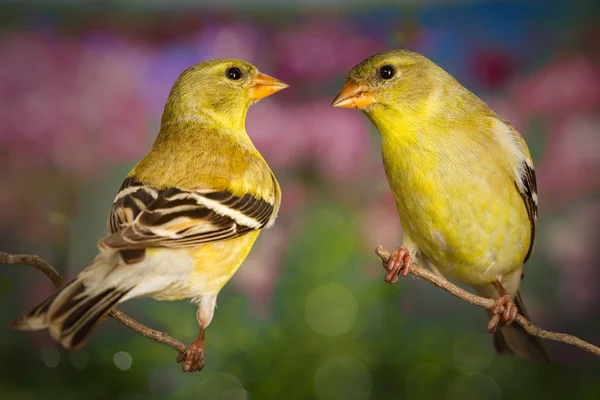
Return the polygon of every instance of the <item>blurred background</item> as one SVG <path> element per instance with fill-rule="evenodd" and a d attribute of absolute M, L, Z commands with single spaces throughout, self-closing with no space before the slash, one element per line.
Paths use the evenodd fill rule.
<path fill-rule="evenodd" d="M 207 334 L 206 368 L 199 374 L 182 374 L 173 350 L 135 334 L 113 320 L 106 321 L 83 351 L 67 352 L 56 346 L 47 333 L 19 333 L 8 330 L 9 322 L 51 293 L 54 287 L 43 275 L 27 266 L 0 266 L 0 397 L 10 399 L 311 399 L 328 400 L 401 399 L 600 398 L 600 360 L 567 345 L 547 343 L 555 363 L 545 365 L 494 355 L 483 311 L 411 277 L 393 286 L 384 283 L 382 265 L 372 251 L 379 243 L 392 250 L 401 242 L 401 229 L 381 164 L 378 134 L 361 113 L 328 107 L 349 69 L 368 55 L 391 48 L 409 48 L 429 56 L 487 102 L 526 136 L 536 165 L 541 203 L 537 249 L 527 266 L 523 289 L 534 323 L 547 329 L 568 332 L 600 345 L 600 201 L 600 4 L 596 1 L 505 1 L 433 0 L 388 2 L 239 0 L 201 1 L 37 1 L 0 1 L 0 251 L 40 254 L 67 277 L 73 277 L 93 259 L 114 197 L 127 171 L 147 152 L 158 130 L 162 107 L 172 83 L 183 69 L 202 60 L 219 57 L 241 58 L 290 84 L 291 88 L 251 108 L 246 129 L 283 184 L 283 206 L 276 226 L 262 234 L 246 263 L 219 296 L 219 307 Z M 140 321 L 189 343 L 197 333 L 195 307 L 184 301 L 168 303 L 136 299 L 120 307 Z"/>

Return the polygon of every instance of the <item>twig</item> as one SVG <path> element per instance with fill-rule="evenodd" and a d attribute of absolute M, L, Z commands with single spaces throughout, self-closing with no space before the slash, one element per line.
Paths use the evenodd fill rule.
<path fill-rule="evenodd" d="M 139 334 L 156 342 L 167 345 L 181 354 L 186 350 L 187 346 L 165 333 L 150 328 L 138 322 L 123 312 L 113 309 L 109 315 L 120 322 L 127 327 Z M 63 286 L 66 282 L 63 276 L 59 273 L 50 265 L 38 256 L 34 255 L 20 254 L 11 254 L 0 251 L 0 264 L 15 265 L 28 265 L 37 269 L 50 279 L 56 287 Z"/>
<path fill-rule="evenodd" d="M 141 324 L 126 314 L 118 310 L 114 309 L 110 314 L 110 316 L 137 333 L 159 343 L 167 345 L 181 354 L 185 352 L 187 346 L 181 342 L 164 332 L 158 331 Z"/>
<path fill-rule="evenodd" d="M 468 292 L 427 270 L 413 264 L 410 268 L 410 273 L 431 283 L 438 287 L 471 304 L 490 310 L 495 306 L 495 300 L 478 296 Z M 126 314 L 115 309 L 109 315 L 137 333 L 156 342 L 167 345 L 181 354 L 186 350 L 187 346 L 165 333 L 150 328 L 138 322 Z M 520 325 L 531 335 L 572 345 L 580 348 L 595 355 L 600 357 L 600 348 L 572 335 L 547 331 L 536 326 L 519 314 L 514 320 Z M 19 264 L 32 266 L 41 272 L 52 281 L 55 286 L 60 287 L 67 281 L 54 268 L 38 256 L 22 254 L 11 254 L 0 251 L 0 264 L 15 265 Z M 374 252 L 386 263 L 390 256 L 390 252 L 380 246 Z"/>
<path fill-rule="evenodd" d="M 478 296 L 466 291 L 446 280 L 423 268 L 412 264 L 409 269 L 409 273 L 421 278 L 467 302 L 485 309 L 490 310 L 494 307 L 495 301 L 491 299 Z M 533 336 L 565 343 L 574 346 L 600 357 L 600 348 L 589 343 L 572 335 L 547 331 L 534 325 L 519 313 L 514 321 L 522 326 L 526 332 Z M 387 263 L 390 257 L 390 252 L 380 246 L 375 249 L 376 254 L 381 258 L 383 262 Z M 503 308 L 498 310 L 502 312 Z"/>
<path fill-rule="evenodd" d="M 29 265 L 41 271 L 46 277 L 50 279 L 55 286 L 59 287 L 65 284 L 66 280 L 56 270 L 37 255 L 17 254 L 12 254 L 0 252 L 0 264 L 13 265 L 18 264 Z"/>

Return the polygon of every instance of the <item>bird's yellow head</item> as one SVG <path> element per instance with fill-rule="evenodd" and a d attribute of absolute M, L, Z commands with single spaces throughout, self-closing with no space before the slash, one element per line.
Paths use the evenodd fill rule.
<path fill-rule="evenodd" d="M 248 108 L 257 101 L 288 87 L 288 85 L 272 77 L 262 73 L 253 65 L 243 61 L 232 59 L 217 59 L 202 62 L 185 70 L 174 83 L 165 106 L 162 120 L 163 124 L 187 118 L 201 117 L 214 120 L 236 130 L 244 127 L 245 119 Z"/>
<path fill-rule="evenodd" d="M 447 75 L 435 64 L 422 55 L 406 50 L 393 50 L 374 55 L 358 64 L 349 72 L 344 86 L 332 103 L 333 107 L 362 109 L 369 115 L 388 109 L 402 108 L 405 112 L 421 107 L 434 89 L 437 81 Z"/>

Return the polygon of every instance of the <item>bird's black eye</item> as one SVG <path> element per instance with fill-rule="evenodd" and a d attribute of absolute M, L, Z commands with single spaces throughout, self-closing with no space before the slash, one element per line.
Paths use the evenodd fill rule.
<path fill-rule="evenodd" d="M 242 75 L 242 73 L 240 69 L 236 67 L 231 67 L 226 70 L 226 77 L 231 80 L 237 80 L 241 79 Z"/>
<path fill-rule="evenodd" d="M 383 79 L 388 80 L 392 78 L 393 78 L 396 73 L 396 71 L 394 67 L 390 65 L 383 65 L 379 70 L 379 74 Z"/>

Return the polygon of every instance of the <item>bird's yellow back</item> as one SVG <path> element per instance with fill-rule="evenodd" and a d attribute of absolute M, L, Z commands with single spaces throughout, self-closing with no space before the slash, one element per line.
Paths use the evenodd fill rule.
<path fill-rule="evenodd" d="M 261 198 L 272 201 L 280 189 L 268 165 L 252 143 L 246 133 L 231 132 L 205 122 L 207 121 L 191 121 L 173 122 L 163 127 L 152 149 L 146 157 L 135 166 L 129 175 L 134 175 L 139 179 L 159 187 L 175 186 L 189 189 L 203 187 L 232 192 L 235 195 L 240 196 L 249 193 Z"/>

